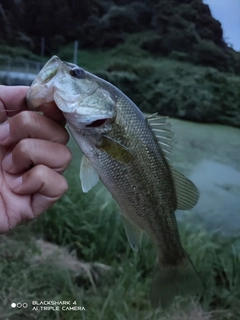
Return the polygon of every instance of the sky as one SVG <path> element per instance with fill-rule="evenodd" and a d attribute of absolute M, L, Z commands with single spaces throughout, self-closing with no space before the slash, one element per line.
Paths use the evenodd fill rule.
<path fill-rule="evenodd" d="M 227 43 L 232 46 L 235 51 L 240 51 L 240 0 L 204 0 L 203 2 L 209 5 L 212 15 L 216 19 L 221 22 L 224 34 L 224 38 Z"/>

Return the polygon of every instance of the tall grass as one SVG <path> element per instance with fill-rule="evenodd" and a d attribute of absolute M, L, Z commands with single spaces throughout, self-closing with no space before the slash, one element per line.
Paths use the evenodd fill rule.
<path fill-rule="evenodd" d="M 125 236 L 118 208 L 100 184 L 88 194 L 81 194 L 78 175 L 79 153 L 75 161 L 66 173 L 70 188 L 66 195 L 50 209 L 34 222 L 16 229 L 7 236 L 1 237 L 0 248 L 0 302 L 0 318 L 5 320 L 34 319 L 66 319 L 73 320 L 78 319 L 157 320 L 181 320 L 185 319 L 204 320 L 215 319 L 219 320 L 239 318 L 240 288 L 240 252 L 239 239 L 233 238 L 222 238 L 219 234 L 207 232 L 194 218 L 194 213 L 185 212 L 185 218 L 179 223 L 179 227 L 183 245 L 190 256 L 205 285 L 205 290 L 202 296 L 192 302 L 192 299 L 177 299 L 171 308 L 167 311 L 151 309 L 149 301 L 149 293 L 155 257 L 155 249 L 146 235 L 143 240 L 141 250 L 138 254 L 131 251 Z M 80 260 L 90 261 L 100 261 L 111 266 L 111 270 L 101 277 L 94 289 L 88 280 L 74 276 L 72 272 L 62 268 L 57 262 L 43 261 L 39 263 L 33 263 L 32 257 L 39 253 L 35 243 L 38 236 L 75 252 Z M 68 300 L 72 302 L 76 301 L 78 306 L 84 307 L 86 311 L 50 311 L 32 310 L 31 302 L 36 300 Z M 11 308 L 11 302 L 27 302 L 30 306 L 25 309 Z"/>

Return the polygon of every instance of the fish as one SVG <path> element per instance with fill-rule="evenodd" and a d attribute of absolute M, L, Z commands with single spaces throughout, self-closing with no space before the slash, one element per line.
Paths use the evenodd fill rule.
<path fill-rule="evenodd" d="M 155 244 L 157 251 L 157 256 L 151 292 L 151 300 L 153 307 L 169 308 L 176 296 L 202 294 L 203 284 L 196 270 L 181 243 L 175 214 L 175 210 L 189 210 L 195 206 L 199 197 L 199 191 L 192 181 L 172 167 L 169 158 L 169 154 L 172 147 L 172 134 L 166 117 L 162 117 L 157 114 L 146 117 L 134 103 L 121 91 L 117 87 L 72 63 L 62 61 L 57 56 L 53 56 L 45 65 L 36 77 L 27 94 L 26 99 L 29 110 L 35 110 L 43 103 L 54 101 L 65 117 L 69 130 L 83 153 L 80 166 L 80 179 L 83 192 L 89 192 L 100 179 L 117 203 L 120 209 L 127 238 L 132 250 L 136 252 L 140 249 L 142 235 L 145 231 Z"/>

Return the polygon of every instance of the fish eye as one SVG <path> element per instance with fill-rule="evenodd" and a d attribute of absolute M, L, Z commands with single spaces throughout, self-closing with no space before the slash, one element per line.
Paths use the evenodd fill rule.
<path fill-rule="evenodd" d="M 86 75 L 85 71 L 81 68 L 77 67 L 74 67 L 74 68 L 70 70 L 70 75 L 73 77 L 80 79 L 85 77 Z"/>

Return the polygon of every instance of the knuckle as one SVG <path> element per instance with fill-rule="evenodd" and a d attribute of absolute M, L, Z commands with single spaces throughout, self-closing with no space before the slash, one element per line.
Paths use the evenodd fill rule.
<path fill-rule="evenodd" d="M 58 139 L 61 144 L 62 142 L 65 146 L 68 142 L 70 137 L 66 129 L 64 127 L 62 131 L 61 129 L 61 136 L 59 133 L 59 139 Z"/>
<path fill-rule="evenodd" d="M 55 159 L 57 160 L 55 161 L 56 165 L 54 168 L 55 171 L 59 173 L 63 173 L 69 165 L 72 159 L 72 155 L 69 149 L 69 148 L 64 145 L 60 144 L 58 144 L 56 150 Z M 57 155 L 58 153 L 58 157 Z"/>
<path fill-rule="evenodd" d="M 29 139 L 23 139 L 19 141 L 15 148 L 15 154 L 20 155 L 26 155 L 29 151 L 29 141 L 30 143 Z"/>
<path fill-rule="evenodd" d="M 31 111 L 23 111 L 19 113 L 18 116 L 19 125 L 22 127 L 28 126 L 32 125 L 35 121 L 35 114 Z"/>
<path fill-rule="evenodd" d="M 69 148 L 67 147 L 64 148 L 65 154 L 64 152 L 65 156 L 65 163 L 66 167 L 69 165 L 72 159 L 72 154 Z"/>
<path fill-rule="evenodd" d="M 68 184 L 66 180 L 62 175 L 47 167 L 44 165 L 40 164 L 34 167 L 34 175 L 35 179 L 44 182 L 42 183 L 49 184 L 50 181 L 50 183 L 53 187 L 51 191 L 53 192 L 53 189 L 55 190 L 54 193 L 55 193 L 60 196 L 67 191 L 68 187 Z"/>
<path fill-rule="evenodd" d="M 49 171 L 50 169 L 44 165 L 43 164 L 39 164 L 34 167 L 34 175 L 36 178 L 37 179 L 44 181 L 48 176 L 49 175 Z"/>
<path fill-rule="evenodd" d="M 61 183 L 59 183 L 59 191 L 61 192 L 60 196 L 62 196 L 68 189 L 68 183 L 66 179 L 62 176 L 61 175 L 62 180 L 61 178 Z"/>

